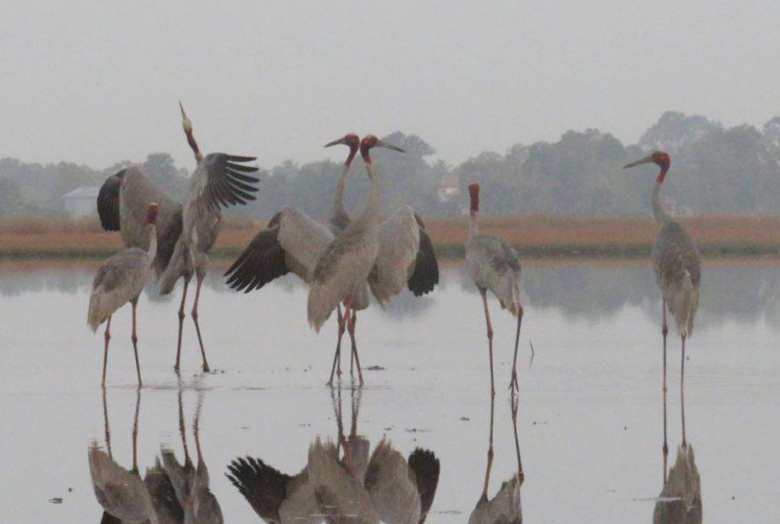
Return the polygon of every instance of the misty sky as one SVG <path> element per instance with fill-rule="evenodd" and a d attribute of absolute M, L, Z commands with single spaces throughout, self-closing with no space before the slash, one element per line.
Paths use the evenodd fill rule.
<path fill-rule="evenodd" d="M 341 158 L 342 152 L 324 151 L 321 145 L 348 132 L 383 134 L 397 130 L 422 135 L 447 162 L 457 163 L 486 149 L 502 152 L 513 143 L 557 139 L 565 130 L 595 127 L 615 133 L 623 142 L 632 142 L 667 109 L 699 113 L 731 125 L 747 122 L 758 126 L 780 111 L 780 1 L 651 1 L 561 0 L 492 2 L 397 0 L 393 2 L 227 0 L 203 2 L 161 0 L 142 2 L 0 0 L 0 156 L 15 156 L 27 161 L 74 161 L 102 168 L 120 159 L 141 160 L 150 152 L 167 151 L 191 168 L 193 161 L 181 131 L 177 100 L 183 99 L 203 150 L 258 155 L 260 164 L 268 167 L 288 157 L 303 161 L 326 157 Z"/>

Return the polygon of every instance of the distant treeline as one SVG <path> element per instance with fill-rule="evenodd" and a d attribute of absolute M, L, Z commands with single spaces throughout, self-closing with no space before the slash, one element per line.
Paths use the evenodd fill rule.
<path fill-rule="evenodd" d="M 556 143 L 515 144 L 503 154 L 486 151 L 456 166 L 429 160 L 435 149 L 418 136 L 396 132 L 384 138 L 408 151 L 406 155 L 380 150 L 374 155 L 390 204 L 410 203 L 423 216 L 454 216 L 465 208 L 465 185 L 476 180 L 482 184 L 483 211 L 492 215 L 509 214 L 567 216 L 636 216 L 650 213 L 649 198 L 654 169 L 622 171 L 622 165 L 655 149 L 664 149 L 672 155 L 672 169 L 664 189 L 668 207 L 678 214 L 777 214 L 780 210 L 780 116 L 774 117 L 760 129 L 747 125 L 729 128 L 701 116 L 690 116 L 669 111 L 645 132 L 637 144 L 626 146 L 611 134 L 596 130 L 568 131 Z M 0 216 L 60 216 L 65 212 L 60 197 L 75 188 L 101 185 L 105 178 L 132 162 L 124 161 L 102 170 L 65 162 L 43 165 L 10 158 L 0 158 Z M 301 165 L 290 160 L 263 172 L 258 201 L 249 206 L 231 209 L 229 215 L 268 218 L 283 205 L 294 205 L 314 216 L 325 216 L 330 208 L 334 184 L 342 164 L 326 160 Z M 174 197 L 182 196 L 188 172 L 176 166 L 170 154 L 154 153 L 141 164 L 154 180 Z M 362 165 L 357 160 L 347 194 L 347 209 L 358 207 L 369 187 Z M 459 184 L 460 194 L 444 202 L 437 193 L 437 182 L 446 173 Z"/>

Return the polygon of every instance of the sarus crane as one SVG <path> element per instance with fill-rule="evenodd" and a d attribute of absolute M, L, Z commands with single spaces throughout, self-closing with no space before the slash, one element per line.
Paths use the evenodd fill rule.
<path fill-rule="evenodd" d="M 508 310 L 517 320 L 517 325 L 510 390 L 518 390 L 518 381 L 516 368 L 519 339 L 524 311 L 520 301 L 520 279 L 521 269 L 519 257 L 515 249 L 507 241 L 478 233 L 478 219 L 480 186 L 475 183 L 469 186 L 470 205 L 469 239 L 466 245 L 466 260 L 470 275 L 481 295 L 486 319 L 491 379 L 491 394 L 495 395 L 493 364 L 493 331 L 487 301 L 487 291 L 490 290 L 498 299 L 502 309 Z"/>
<path fill-rule="evenodd" d="M 660 169 L 653 189 L 652 200 L 653 213 L 658 229 L 652 246 L 651 255 L 656 281 L 662 293 L 663 376 L 663 393 L 665 398 L 667 389 L 666 380 L 666 344 L 668 331 L 667 320 L 667 310 L 674 317 L 677 330 L 681 338 L 681 368 L 680 385 L 681 397 L 684 397 L 685 341 L 692 335 L 695 316 L 698 308 L 701 273 L 701 256 L 694 242 L 684 227 L 673 219 L 662 206 L 660 194 L 662 185 L 669 171 L 670 165 L 670 155 L 661 151 L 655 151 L 647 157 L 625 165 L 625 169 L 648 163 L 655 163 Z M 668 445 L 665 439 L 664 446 L 664 453 L 668 453 Z"/>
<path fill-rule="evenodd" d="M 183 129 L 198 164 L 191 178 L 190 186 L 183 205 L 172 199 L 157 187 L 136 166 L 124 169 L 106 180 L 98 195 L 98 211 L 103 229 L 120 232 L 124 243 L 128 247 L 147 247 L 150 237 L 143 231 L 142 210 L 152 201 L 158 202 L 160 206 L 157 252 L 154 264 L 155 273 L 160 283 L 160 293 L 164 295 L 172 292 L 179 277 L 184 279 L 182 299 L 178 313 L 179 323 L 175 369 L 179 371 L 183 330 L 184 310 L 189 282 L 194 274 L 197 279 L 196 297 L 192 312 L 203 360 L 203 371 L 209 370 L 198 322 L 198 303 L 202 281 L 206 274 L 208 265 L 208 252 L 216 241 L 221 225 L 220 208 L 255 200 L 257 178 L 247 175 L 257 171 L 257 167 L 243 165 L 256 158 L 216 153 L 202 156 L 193 134 L 192 125 L 180 103 Z"/>
<path fill-rule="evenodd" d="M 106 322 L 104 355 L 102 379 L 102 386 L 105 387 L 106 372 L 110 334 L 111 315 L 128 302 L 132 305 L 132 338 L 139 388 L 142 384 L 138 353 L 136 323 L 136 311 L 138 299 L 146 284 L 153 279 L 153 263 L 157 250 L 156 222 L 159 206 L 155 202 L 148 205 L 146 220 L 149 240 L 149 246 L 147 250 L 135 247 L 122 250 L 109 258 L 99 267 L 93 282 L 88 311 L 88 324 L 94 333 L 101 324 Z"/>
<path fill-rule="evenodd" d="M 430 239 L 424 231 L 424 225 L 409 205 L 402 206 L 387 221 L 382 218 L 382 187 L 381 178 L 373 167 L 370 150 L 376 146 L 402 152 L 402 149 L 387 143 L 372 135 L 365 135 L 361 141 L 360 150 L 372 188 L 365 207 L 354 221 L 330 243 L 317 260 L 311 279 L 307 308 L 309 324 L 318 332 L 338 304 L 344 304 L 344 322 L 354 331 L 356 305 L 360 291 L 367 280 L 372 294 L 381 306 L 385 307 L 393 297 L 407 287 L 417 296 L 431 292 L 439 280 L 438 264 Z M 353 354 L 358 371 L 360 384 L 364 384 L 356 345 L 353 344 Z"/>
<path fill-rule="evenodd" d="M 316 261 L 331 241 L 351 223 L 351 219 L 344 209 L 344 195 L 350 167 L 359 147 L 360 139 L 356 134 L 350 133 L 324 146 L 329 147 L 341 144 L 349 146 L 349 153 L 337 181 L 330 215 L 327 223 L 321 223 L 291 206 L 285 206 L 271 218 L 265 229 L 260 231 L 226 272 L 227 284 L 233 289 L 247 293 L 261 288 L 275 279 L 292 272 L 305 282 L 309 284 Z M 337 366 L 340 376 L 340 347 L 343 334 L 348 328 L 354 348 L 354 321 L 347 327 L 339 304 L 337 308 L 338 320 L 338 338 L 330 378 L 327 384 L 332 385 Z M 359 311 L 369 306 L 369 295 L 367 283 L 357 290 L 353 306 Z"/>

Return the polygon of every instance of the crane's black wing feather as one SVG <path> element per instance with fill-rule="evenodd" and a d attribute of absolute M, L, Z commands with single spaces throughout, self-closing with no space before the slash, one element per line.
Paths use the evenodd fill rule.
<path fill-rule="evenodd" d="M 440 472 L 440 462 L 432 451 L 417 448 L 410 456 L 408 460 L 409 467 L 414 474 L 417 482 L 418 491 L 421 501 L 421 511 L 419 524 L 423 524 L 432 505 L 434 500 L 438 484 Z"/>
<path fill-rule="evenodd" d="M 198 198 L 199 204 L 209 210 L 215 210 L 220 207 L 238 204 L 244 204 L 257 198 L 253 193 L 257 192 L 258 188 L 254 186 L 260 179 L 244 174 L 258 172 L 258 167 L 242 165 L 244 163 L 257 160 L 253 157 L 248 157 L 229 155 L 222 153 L 214 153 L 206 156 L 202 163 L 206 178 L 205 185 Z"/>
<path fill-rule="evenodd" d="M 235 459 L 228 467 L 230 473 L 225 475 L 246 499 L 257 514 L 263 519 L 269 522 L 280 522 L 279 510 L 287 495 L 287 487 L 293 477 L 282 473 L 258 459 L 248 457 Z"/>
<path fill-rule="evenodd" d="M 280 229 L 278 215 L 269 222 L 270 227 L 259 232 L 223 276 L 228 277 L 226 284 L 236 291 L 243 291 L 247 293 L 253 290 L 262 288 L 265 284 L 287 274 L 289 270 L 285 261 L 285 254 L 279 242 L 278 236 Z"/>
<path fill-rule="evenodd" d="M 418 251 L 415 263 L 415 268 L 413 273 L 407 284 L 409 289 L 413 292 L 415 296 L 421 296 L 433 291 L 434 287 L 439 283 L 439 268 L 438 263 L 431 239 L 424 228 L 424 224 L 421 218 L 415 214 L 415 217 L 418 223 L 420 235 Z"/>
<path fill-rule="evenodd" d="M 97 208 L 102 228 L 107 231 L 119 231 L 121 227 L 120 218 L 120 192 L 121 186 L 126 170 L 124 169 L 107 178 L 99 192 L 97 200 Z"/>

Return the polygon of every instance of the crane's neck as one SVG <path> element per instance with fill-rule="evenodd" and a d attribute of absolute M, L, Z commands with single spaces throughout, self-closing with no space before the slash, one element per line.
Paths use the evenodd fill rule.
<path fill-rule="evenodd" d="M 665 224 L 671 220 L 670 216 L 662 206 L 660 194 L 663 183 L 668 172 L 668 167 L 663 166 L 657 178 L 657 180 L 653 190 L 652 200 L 653 212 L 656 222 L 660 225 Z"/>
<path fill-rule="evenodd" d="M 199 149 L 199 147 L 194 137 L 194 134 L 191 128 L 190 130 L 185 130 L 185 132 L 187 139 L 189 145 L 193 151 L 195 158 L 198 163 L 203 159 L 203 156 Z"/>
<path fill-rule="evenodd" d="M 344 197 L 347 177 L 350 168 L 351 162 L 354 157 L 354 152 L 351 152 L 349 157 L 345 163 L 341 173 L 337 181 L 334 196 L 331 213 L 331 219 L 335 219 L 342 215 L 346 214 L 344 207 Z"/>
<path fill-rule="evenodd" d="M 157 236 L 157 228 L 155 223 L 150 223 L 152 224 L 148 224 L 149 238 L 149 246 L 147 252 L 148 256 L 152 259 L 156 256 L 158 243 Z"/>
<path fill-rule="evenodd" d="M 368 175 L 372 183 L 372 187 L 365 207 L 355 221 L 358 224 L 365 227 L 373 227 L 377 225 L 381 222 L 382 194 L 382 186 L 381 179 L 375 170 L 369 158 L 365 163 Z"/>
<path fill-rule="evenodd" d="M 469 228 L 469 233 L 468 237 L 470 241 L 472 239 L 479 234 L 478 217 L 478 211 L 473 209 L 470 211 Z"/>

